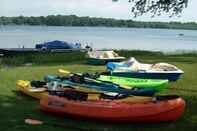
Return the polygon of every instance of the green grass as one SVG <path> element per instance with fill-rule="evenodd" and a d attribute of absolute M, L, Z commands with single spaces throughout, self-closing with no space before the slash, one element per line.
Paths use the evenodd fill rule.
<path fill-rule="evenodd" d="M 48 64 L 64 64 L 68 62 L 73 62 L 82 61 L 86 60 L 85 56 L 85 52 L 69 52 L 65 53 L 32 53 L 20 54 L 13 56 L 14 55 L 10 56 L 2 57 L 0 61 L 0 64 L 7 65 L 16 66 L 23 65 L 28 63 L 32 63 L 37 65 L 44 64 Z"/>
<path fill-rule="evenodd" d="M 86 130 L 113 131 L 121 130 L 122 131 L 130 131 L 134 130 L 141 131 L 179 131 L 184 131 L 186 130 L 191 131 L 195 131 L 197 127 L 197 69 L 196 71 L 197 64 L 197 60 L 195 56 L 191 55 L 187 56 L 183 55 L 176 56 L 172 55 L 165 56 L 161 54 L 159 55 L 149 55 L 139 54 L 141 55 L 134 54 L 140 61 L 149 63 L 163 61 L 168 62 L 174 64 L 184 70 L 185 74 L 183 75 L 182 79 L 177 82 L 170 84 L 170 88 L 160 94 L 176 94 L 182 96 L 186 101 L 186 109 L 183 115 L 178 121 L 172 122 L 153 124 L 131 123 L 113 123 L 97 121 L 82 119 L 82 120 L 66 116 L 63 117 L 50 115 L 39 111 L 39 106 L 38 101 L 32 98 L 22 94 L 17 91 L 15 86 L 16 80 L 21 79 L 33 80 L 42 79 L 44 75 L 51 74 L 57 74 L 57 69 L 62 68 L 75 72 L 89 71 L 90 72 L 103 71 L 105 70 L 104 66 L 95 66 L 85 65 L 84 62 L 73 63 L 65 63 L 48 65 L 44 64 L 45 65 L 21 66 L 17 67 L 9 66 L 0 66 L 0 83 L 1 81 L 0 90 L 0 129 L 6 131 L 35 131 L 33 130 L 42 131 L 66 131 L 64 130 L 73 131 L 77 129 L 57 127 L 48 125 L 33 126 L 27 125 L 23 122 L 25 118 L 30 118 L 43 120 L 49 122 L 55 122 L 75 127 L 78 127 Z"/>
<path fill-rule="evenodd" d="M 75 62 L 75 63 L 80 61 L 81 64 L 82 60 L 84 62 L 88 59 L 86 58 L 85 57 L 85 52 L 69 52 L 65 53 L 29 53 L 16 55 L 14 56 L 0 57 L 0 66 L 4 65 L 9 66 L 17 66 L 24 65 L 28 63 L 30 63 L 38 65 L 44 65 L 65 64 L 69 62 Z M 188 52 L 180 54 L 176 54 L 176 52 L 172 54 L 165 54 L 161 52 L 155 52 L 139 50 L 115 50 L 120 56 L 124 56 L 128 58 L 128 57 L 135 56 L 137 59 L 142 60 L 147 60 L 151 62 L 150 60 L 159 61 L 162 59 L 164 61 L 172 62 L 175 60 L 181 62 L 194 62 L 196 61 L 195 57 L 197 57 L 197 52 Z"/>

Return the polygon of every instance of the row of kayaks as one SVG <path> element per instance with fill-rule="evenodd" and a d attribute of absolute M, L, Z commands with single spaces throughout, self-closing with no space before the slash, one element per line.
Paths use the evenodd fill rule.
<path fill-rule="evenodd" d="M 167 88 L 168 88 L 168 80 L 160 80 L 146 79 L 132 78 L 113 76 L 102 75 L 86 73 L 73 73 L 63 70 L 58 70 L 65 75 L 49 75 L 44 77 L 42 81 L 29 81 L 21 80 L 17 81 L 17 89 L 26 94 L 35 98 L 40 99 L 40 106 L 41 110 L 52 113 L 59 114 L 67 114 L 75 116 L 82 117 L 104 120 L 117 121 L 145 122 L 154 122 L 169 121 L 173 121 L 179 118 L 182 114 L 185 108 L 185 101 L 181 97 L 174 95 L 159 96 L 154 94 Z"/>

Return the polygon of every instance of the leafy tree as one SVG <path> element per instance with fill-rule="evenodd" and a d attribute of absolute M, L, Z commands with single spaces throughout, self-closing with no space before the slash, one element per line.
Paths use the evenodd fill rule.
<path fill-rule="evenodd" d="M 13 24 L 12 20 L 13 18 L 6 17 L 2 16 L 1 18 L 0 16 L 1 22 L 1 24 L 4 25 L 8 25 Z"/>
<path fill-rule="evenodd" d="M 14 17 L 12 20 L 12 22 L 18 25 L 20 25 L 24 24 L 25 18 L 22 16 L 18 16 L 20 17 Z"/>
<path fill-rule="evenodd" d="M 168 13 L 170 17 L 176 15 L 180 15 L 182 13 L 183 9 L 187 7 L 188 1 L 189 0 L 129 0 L 129 2 L 131 5 L 131 11 L 132 13 L 135 17 L 140 16 L 146 13 L 151 13 L 153 17 L 154 16 L 157 15 L 161 15 L 161 13 Z M 116 2 L 119 0 L 113 0 L 112 1 Z"/>

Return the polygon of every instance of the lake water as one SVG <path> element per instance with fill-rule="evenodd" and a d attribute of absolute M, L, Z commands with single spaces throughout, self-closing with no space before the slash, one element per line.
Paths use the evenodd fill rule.
<path fill-rule="evenodd" d="M 13 48 L 25 46 L 26 47 L 31 48 L 35 46 L 35 44 L 53 40 L 61 40 L 73 42 L 80 42 L 84 45 L 88 44 L 87 43 L 97 49 L 101 49 L 105 48 L 112 49 L 138 49 L 143 50 L 162 51 L 166 52 L 170 51 L 183 50 L 197 50 L 197 31 L 193 30 L 180 30 L 158 29 L 149 29 L 127 28 L 116 28 L 94 27 L 64 27 L 42 26 L 0 26 L 0 48 Z M 178 35 L 180 34 L 185 34 L 182 36 Z"/>

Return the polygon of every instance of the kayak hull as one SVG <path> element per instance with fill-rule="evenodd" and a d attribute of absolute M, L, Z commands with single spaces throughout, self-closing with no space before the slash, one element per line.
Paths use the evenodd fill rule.
<path fill-rule="evenodd" d="M 181 73 L 160 73 L 156 72 L 158 73 L 141 72 L 111 72 L 111 75 L 114 76 L 125 77 L 134 78 L 149 79 L 162 79 L 172 81 L 178 81 L 176 80 L 180 79 L 180 76 L 183 74 Z"/>
<path fill-rule="evenodd" d="M 98 101 L 95 102 L 91 101 L 77 101 L 69 100 L 65 98 L 54 96 L 49 96 L 47 97 L 43 97 L 40 102 L 40 109 L 47 112 L 58 114 L 66 114 L 81 117 L 96 119 L 111 121 L 119 121 L 140 122 L 154 122 L 173 121 L 177 120 L 182 114 L 183 113 L 185 108 L 185 104 L 184 100 L 180 98 L 169 100 L 161 101 L 154 103 L 153 102 L 145 103 L 132 104 L 126 103 L 118 103 L 114 102 Z"/>
<path fill-rule="evenodd" d="M 110 82 L 117 83 L 115 84 L 125 85 L 131 87 L 149 88 L 156 89 L 154 90 L 160 91 L 168 87 L 168 80 L 161 80 L 147 79 L 131 78 L 124 77 L 110 76 L 101 75 L 98 79 L 99 80 Z"/>
<path fill-rule="evenodd" d="M 152 71 L 142 70 L 136 71 L 132 71 L 130 70 L 126 71 L 127 69 L 129 69 L 129 65 L 122 63 L 113 62 L 109 62 L 106 66 L 107 70 L 108 71 L 112 74 L 110 75 L 117 76 L 133 78 L 150 79 L 163 79 L 171 81 L 177 81 L 184 72 L 183 71 L 179 69 L 175 71 L 155 71 L 157 72 Z M 124 68 L 125 70 L 125 71 L 118 71 L 120 68 Z"/>

